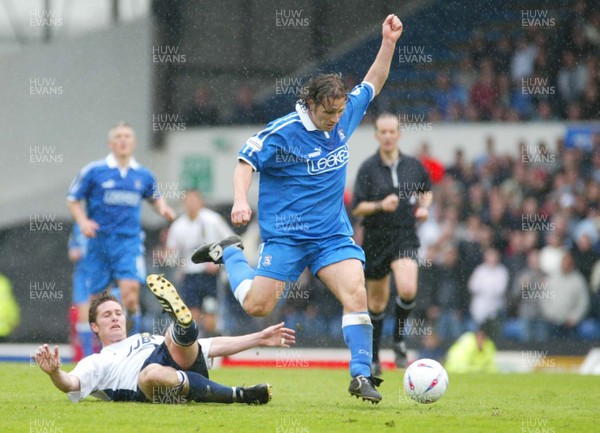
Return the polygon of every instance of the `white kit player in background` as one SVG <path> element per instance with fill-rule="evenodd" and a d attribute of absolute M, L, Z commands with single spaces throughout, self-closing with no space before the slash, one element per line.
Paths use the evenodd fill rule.
<path fill-rule="evenodd" d="M 189 259 L 198 245 L 209 242 L 214 242 L 234 234 L 227 222 L 216 212 L 205 207 L 203 198 L 199 191 L 193 190 L 187 190 L 183 199 L 184 213 L 173 222 L 169 230 L 167 241 L 167 246 L 172 252 L 178 266 L 183 272 L 183 279 L 179 282 L 180 292 L 186 305 L 190 308 L 194 319 L 197 323 L 201 323 L 201 309 L 204 299 L 217 298 L 217 286 L 220 267 L 212 263 L 196 264 Z M 205 328 L 204 332 L 211 332 Z"/>
<path fill-rule="evenodd" d="M 228 387 L 209 380 L 208 371 L 212 358 L 231 355 L 258 346 L 270 346 L 287 347 L 295 343 L 295 332 L 280 324 L 269 327 L 257 333 L 234 337 L 217 337 L 206 339 L 198 339 L 198 329 L 189 311 L 170 282 L 158 275 L 150 275 L 147 279 L 148 285 L 166 312 L 170 313 L 175 320 L 163 336 L 137 334 L 127 337 L 123 309 L 114 297 L 104 291 L 90 302 L 90 327 L 98 335 L 103 347 L 101 353 L 88 356 L 79 362 L 73 371 L 68 373 L 60 368 L 61 363 L 57 345 L 52 352 L 47 344 L 40 346 L 33 357 L 41 369 L 47 374 L 58 389 L 66 393 L 71 401 L 76 402 L 90 395 L 103 400 L 166 403 L 207 402 L 228 403 L 267 404 L 271 397 L 270 385 L 262 384 L 249 387 Z"/>

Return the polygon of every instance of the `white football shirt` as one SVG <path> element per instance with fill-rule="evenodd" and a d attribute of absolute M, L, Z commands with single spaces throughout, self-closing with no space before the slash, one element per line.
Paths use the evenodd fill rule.
<path fill-rule="evenodd" d="M 187 214 L 183 214 L 174 221 L 169 230 L 167 241 L 167 247 L 176 251 L 179 259 L 183 259 L 183 269 L 184 273 L 189 274 L 201 273 L 205 271 L 206 264 L 195 264 L 191 261 L 191 257 L 194 252 L 201 244 L 215 242 L 233 235 L 234 233 L 226 222 L 218 213 L 206 208 L 202 208 L 195 219 L 191 220 Z"/>
<path fill-rule="evenodd" d="M 152 335 L 144 333 L 133 335 L 120 342 L 109 345 L 103 348 L 100 353 L 88 356 L 81 360 L 69 374 L 78 377 L 80 384 L 80 390 L 68 393 L 68 398 L 73 402 L 78 402 L 89 395 L 104 400 L 127 400 L 133 398 L 138 388 L 138 377 L 143 364 L 152 353 L 156 347 L 164 342 L 164 336 Z M 212 339 L 198 339 L 207 367 L 211 366 L 208 356 Z"/>

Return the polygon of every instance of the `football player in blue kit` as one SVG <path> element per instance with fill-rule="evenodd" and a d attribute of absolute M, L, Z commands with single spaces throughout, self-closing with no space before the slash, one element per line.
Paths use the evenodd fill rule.
<path fill-rule="evenodd" d="M 41 369 L 49 376 L 55 387 L 64 392 L 72 402 L 78 402 L 89 396 L 111 401 L 131 401 L 161 403 L 186 403 L 192 401 L 199 402 L 265 404 L 271 400 L 270 384 L 263 384 L 247 387 L 228 387 L 210 380 L 208 372 L 213 358 L 230 355 L 259 346 L 288 348 L 295 343 L 295 332 L 279 323 L 256 333 L 239 336 L 198 339 L 198 328 L 188 308 L 181 299 L 174 286 L 162 276 L 150 275 L 147 279 L 148 285 L 163 307 L 175 319 L 164 335 L 137 334 L 127 337 L 123 310 L 116 298 L 104 291 L 91 299 L 89 317 L 90 327 L 102 342 L 102 352 L 83 358 L 70 373 L 62 370 L 58 346 L 51 350 L 47 344 L 41 345 L 32 357 Z"/>
<path fill-rule="evenodd" d="M 364 251 L 352 241 L 353 231 L 345 210 L 343 200 L 349 151 L 347 141 L 360 122 L 370 102 L 381 90 L 388 76 L 397 41 L 402 34 L 402 22 L 394 15 L 388 15 L 382 26 L 382 43 L 375 60 L 361 83 L 348 93 L 340 76 L 336 74 L 322 74 L 311 78 L 293 112 L 268 124 L 266 128 L 248 139 L 240 152 L 234 174 L 234 201 L 231 215 L 232 223 L 237 226 L 248 224 L 252 214 L 247 195 L 254 172 L 260 172 L 258 217 L 262 241 L 257 269 L 252 269 L 245 259 L 240 238 L 234 236 L 215 243 L 203 245 L 191 256 L 194 263 L 211 262 L 225 265 L 235 297 L 251 316 L 266 316 L 275 308 L 285 282 L 296 281 L 306 267 L 329 288 L 343 305 L 342 329 L 345 341 L 351 352 L 349 394 L 377 404 L 382 398 L 376 388 L 382 380 L 371 376 L 372 342 L 372 326 L 368 312 L 363 265 L 365 260 Z"/>
<path fill-rule="evenodd" d="M 139 296 L 140 284 L 146 277 L 143 245 L 144 235 L 141 224 L 142 199 L 149 200 L 158 214 L 171 222 L 175 217 L 175 212 L 168 205 L 157 189 L 154 175 L 146 168 L 141 166 L 133 156 L 136 144 L 135 135 L 131 126 L 125 123 L 119 123 L 108 132 L 108 146 L 111 152 L 105 159 L 93 162 L 84 167 L 73 181 L 69 189 L 67 200 L 69 210 L 85 236 L 89 239 L 87 253 L 81 266 L 85 271 L 85 280 L 88 297 L 105 290 L 112 280 L 116 280 L 128 317 L 128 329 L 133 333 L 139 332 L 140 313 L 139 306 Z M 81 201 L 85 201 L 85 211 Z"/>

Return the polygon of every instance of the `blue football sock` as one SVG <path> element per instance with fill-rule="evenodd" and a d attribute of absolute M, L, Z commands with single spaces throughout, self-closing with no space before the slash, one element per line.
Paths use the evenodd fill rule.
<path fill-rule="evenodd" d="M 88 323 L 82 322 L 76 322 L 76 328 L 77 334 L 82 350 L 84 357 L 88 356 L 94 353 L 93 346 L 93 337 L 94 335 Z"/>
<path fill-rule="evenodd" d="M 343 314 L 342 328 L 344 339 L 351 352 L 350 373 L 352 377 L 363 375 L 367 377 L 371 376 L 370 366 L 372 361 L 372 347 L 373 329 L 368 312 L 361 312 L 357 313 Z"/>
<path fill-rule="evenodd" d="M 173 341 L 177 344 L 181 346 L 189 346 L 193 344 L 197 340 L 199 332 L 196 322 L 193 319 L 191 323 L 188 327 L 184 327 L 178 323 L 174 322 L 171 328 L 171 334 Z"/>
<path fill-rule="evenodd" d="M 236 299 L 243 305 L 243 301 L 250 288 L 252 281 L 256 275 L 256 271 L 249 266 L 242 250 L 234 246 L 226 247 L 223 253 L 223 261 L 226 267 L 231 288 Z"/>
<path fill-rule="evenodd" d="M 198 373 L 187 371 L 184 373 L 187 375 L 189 382 L 189 392 L 187 396 L 192 400 L 198 402 L 233 403 L 234 388 L 225 386 L 212 381 Z"/>

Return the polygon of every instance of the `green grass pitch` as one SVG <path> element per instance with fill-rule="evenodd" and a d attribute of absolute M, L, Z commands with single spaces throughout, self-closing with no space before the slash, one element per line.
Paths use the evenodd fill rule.
<path fill-rule="evenodd" d="M 408 399 L 401 390 L 402 371 L 385 371 L 381 389 L 383 400 L 378 406 L 350 397 L 347 391 L 350 376 L 343 370 L 291 369 L 248 369 L 226 368 L 213 371 L 210 378 L 228 385 L 254 384 L 267 381 L 273 385 L 273 400 L 266 406 L 199 404 L 176 405 L 102 402 L 91 398 L 77 404 L 70 403 L 64 394 L 55 389 L 46 375 L 36 367 L 25 364 L 1 363 L 0 368 L 0 432 L 58 433 L 77 432 L 225 432 L 296 433 L 327 432 L 490 432 L 549 433 L 598 431 L 600 392 L 600 377 L 581 376 L 568 374 L 546 374 L 450 375 L 450 388 L 442 400 L 430 405 L 422 405 Z"/>

